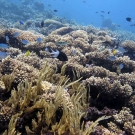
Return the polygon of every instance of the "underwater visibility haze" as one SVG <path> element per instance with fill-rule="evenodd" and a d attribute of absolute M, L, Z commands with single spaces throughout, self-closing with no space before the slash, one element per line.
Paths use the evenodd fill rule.
<path fill-rule="evenodd" d="M 63 18 L 64 17 L 67 19 L 72 19 L 76 21 L 78 23 L 84 25 L 89 25 L 91 24 L 97 27 L 102 27 L 102 21 L 107 18 L 111 19 L 112 23 L 118 25 L 117 29 L 127 30 L 130 31 L 135 32 L 135 27 L 130 26 L 133 24 L 135 24 L 135 18 L 134 11 L 135 13 L 134 7 L 135 1 L 133 0 L 110 0 L 68 0 L 40 0 L 38 1 L 44 3 L 44 5 L 45 9 L 49 10 L 53 10 L 57 9 L 59 11 L 54 14 L 57 14 L 55 15 Z M 11 0 L 11 2 L 20 4 L 21 2 L 21 0 Z M 127 17 L 131 17 L 133 21 L 129 23 L 126 20 Z M 33 5 L 31 4 L 30 4 L 31 6 Z M 34 5 L 34 0 L 33 3 Z"/>
<path fill-rule="evenodd" d="M 135 0 L 0 0 L 0 135 L 87 135 L 135 135 L 135 13 Z"/>

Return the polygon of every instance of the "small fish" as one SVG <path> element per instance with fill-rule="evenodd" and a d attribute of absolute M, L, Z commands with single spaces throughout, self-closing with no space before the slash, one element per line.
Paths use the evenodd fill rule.
<path fill-rule="evenodd" d="M 8 48 L 10 47 L 6 44 L 1 43 L 0 46 L 0 48 Z"/>
<path fill-rule="evenodd" d="M 23 39 L 22 42 L 24 44 L 28 44 L 29 42 L 27 40 Z"/>
<path fill-rule="evenodd" d="M 9 39 L 8 35 L 5 36 L 6 42 L 7 43 L 9 43 Z"/>
<path fill-rule="evenodd" d="M 68 61 L 67 55 L 66 54 L 62 52 L 57 50 L 55 51 L 54 51 L 51 49 L 52 52 L 50 53 L 54 56 L 51 57 L 59 59 L 61 61 Z"/>
<path fill-rule="evenodd" d="M 0 59 L 3 59 L 7 57 L 7 53 L 5 52 L 0 51 Z"/>
<path fill-rule="evenodd" d="M 119 66 L 120 69 L 123 69 L 124 65 L 121 63 Z"/>
<path fill-rule="evenodd" d="M 135 51 L 132 55 L 135 57 Z"/>
<path fill-rule="evenodd" d="M 64 46 L 68 44 L 68 42 L 64 41 L 60 41 L 55 44 L 59 46 Z"/>
<path fill-rule="evenodd" d="M 47 46 L 45 49 L 46 52 L 49 52 L 49 50 Z"/>
<path fill-rule="evenodd" d="M 86 3 L 86 1 L 83 1 L 83 3 Z"/>
<path fill-rule="evenodd" d="M 51 49 L 52 52 L 51 53 L 53 56 L 52 57 L 56 58 L 56 56 L 57 58 L 60 52 L 57 50 L 56 51 L 56 52 Z"/>
<path fill-rule="evenodd" d="M 13 37 L 17 38 L 20 34 L 19 32 L 15 32 L 13 35 Z"/>
<path fill-rule="evenodd" d="M 110 14 L 110 11 L 108 11 L 108 14 Z"/>
<path fill-rule="evenodd" d="M 122 47 L 121 46 L 117 48 L 118 51 L 122 53 L 123 53 L 127 51 Z"/>
<path fill-rule="evenodd" d="M 30 55 L 30 51 L 28 49 L 25 54 L 26 58 L 27 57 Z"/>
<path fill-rule="evenodd" d="M 135 24 L 131 24 L 130 26 L 135 26 Z"/>
<path fill-rule="evenodd" d="M 117 51 L 116 54 L 112 53 L 115 55 L 120 56 L 118 57 L 125 55 L 123 54 L 127 51 L 121 46 L 120 45 L 117 49 Z M 112 49 L 115 50 L 116 50 L 116 49 Z"/>
<path fill-rule="evenodd" d="M 41 23 L 41 27 L 44 27 L 44 20 L 42 20 Z"/>
<path fill-rule="evenodd" d="M 76 50 L 73 50 L 72 53 L 72 55 L 75 55 L 76 54 Z"/>
<path fill-rule="evenodd" d="M 106 12 L 102 11 L 100 12 L 104 13 Z"/>
<path fill-rule="evenodd" d="M 52 5 L 48 4 L 49 7 L 52 7 L 50 6 Z"/>
<path fill-rule="evenodd" d="M 94 12 L 97 13 L 99 12 Z"/>
<path fill-rule="evenodd" d="M 101 15 L 99 16 L 103 17 L 105 16 Z"/>
<path fill-rule="evenodd" d="M 108 58 L 112 61 L 116 60 L 116 57 L 115 56 L 111 56 Z"/>
<path fill-rule="evenodd" d="M 86 64 L 85 67 L 88 68 L 92 68 L 96 65 L 93 63 L 91 64 Z"/>
<path fill-rule="evenodd" d="M 44 40 L 42 38 L 38 37 L 37 40 L 38 43 L 42 42 Z"/>
<path fill-rule="evenodd" d="M 112 85 L 115 79 L 111 76 L 107 77 L 110 79 L 108 80 Z"/>
<path fill-rule="evenodd" d="M 132 18 L 128 17 L 125 19 L 130 22 L 132 22 Z"/>
<path fill-rule="evenodd" d="M 20 25 L 24 25 L 24 22 L 20 20 L 20 22 L 19 20 Z"/>
<path fill-rule="evenodd" d="M 117 53 L 117 49 L 112 49 L 113 56 L 114 55 L 118 54 Z"/>
<path fill-rule="evenodd" d="M 54 12 L 58 12 L 58 10 L 54 10 Z"/>

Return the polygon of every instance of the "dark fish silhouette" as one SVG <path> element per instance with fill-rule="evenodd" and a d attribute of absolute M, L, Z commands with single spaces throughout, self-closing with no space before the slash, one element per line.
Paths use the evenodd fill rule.
<path fill-rule="evenodd" d="M 61 61 L 68 61 L 67 55 L 65 53 L 61 52 L 60 52 L 57 58 Z"/>
<path fill-rule="evenodd" d="M 128 17 L 125 19 L 130 22 L 132 22 L 132 18 Z"/>
<path fill-rule="evenodd" d="M 118 24 L 116 26 L 118 27 L 122 27 Z"/>
<path fill-rule="evenodd" d="M 13 35 L 14 38 L 15 36 L 15 38 L 19 36 L 21 34 L 19 32 L 15 32 Z"/>
<path fill-rule="evenodd" d="M 54 51 L 51 49 L 52 52 L 50 53 L 54 56 L 51 57 L 59 59 L 61 61 L 68 61 L 67 55 L 66 54 L 62 52 L 57 50 L 55 51 Z"/>
<path fill-rule="evenodd" d="M 40 43 L 44 40 L 42 38 L 38 37 L 37 40 L 38 43 Z"/>
<path fill-rule="evenodd" d="M 7 57 L 7 53 L 5 52 L 0 51 L 0 60 L 1 60 Z"/>
<path fill-rule="evenodd" d="M 100 12 L 104 13 L 106 12 L 102 11 Z"/>
<path fill-rule="evenodd" d="M 20 25 L 24 25 L 24 22 L 20 20 L 20 22 L 19 20 Z"/>
<path fill-rule="evenodd" d="M 22 42 L 24 45 L 28 44 L 30 42 L 27 40 L 23 39 Z"/>
<path fill-rule="evenodd" d="M 41 23 L 41 27 L 44 27 L 44 21 L 42 19 Z"/>
<path fill-rule="evenodd" d="M 108 11 L 108 14 L 110 14 L 110 11 Z"/>
<path fill-rule="evenodd" d="M 113 26 L 122 27 L 118 24 L 113 24 Z"/>
<path fill-rule="evenodd" d="M 122 62 L 119 66 L 120 69 L 123 69 L 124 65 Z"/>
<path fill-rule="evenodd" d="M 113 61 L 116 60 L 116 57 L 112 55 L 112 56 L 109 57 L 109 60 Z"/>
<path fill-rule="evenodd" d="M 58 12 L 58 10 L 54 10 L 54 12 Z"/>
<path fill-rule="evenodd" d="M 130 26 L 135 26 L 135 24 L 131 24 Z"/>
<path fill-rule="evenodd" d="M 103 17 L 105 16 L 101 15 L 99 16 Z"/>
<path fill-rule="evenodd" d="M 7 35 L 5 35 L 6 43 L 9 43 L 9 36 Z"/>
<path fill-rule="evenodd" d="M 118 27 L 122 27 L 118 24 L 116 26 Z"/>

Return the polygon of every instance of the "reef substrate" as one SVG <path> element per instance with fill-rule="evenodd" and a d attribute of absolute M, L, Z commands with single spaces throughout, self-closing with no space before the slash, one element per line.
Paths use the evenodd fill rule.
<path fill-rule="evenodd" d="M 125 41 L 125 39 L 120 32 L 113 32 L 108 30 L 102 31 L 99 29 L 92 26 L 83 26 L 62 24 L 59 20 L 47 19 L 43 28 L 38 28 L 38 31 L 30 31 L 29 29 L 9 28 L 3 27 L 5 28 L 0 29 L 0 43 L 6 44 L 5 34 L 10 38 L 8 42 L 9 48 L 0 48 L 0 51 L 5 52 L 9 55 L 0 61 L 0 78 L 1 76 L 0 85 L 0 133 L 3 135 L 56 135 L 124 135 L 135 135 L 135 95 L 134 91 L 135 85 L 135 63 L 134 58 L 135 42 L 129 39 Z M 45 48 L 50 48 L 54 50 L 58 50 L 63 52 L 68 56 L 68 61 L 61 61 L 56 58 L 52 58 L 51 55 Z M 111 60 L 110 57 L 114 55 L 111 50 L 112 48 L 117 50 L 118 47 L 122 47 L 127 51 L 115 56 L 115 60 Z M 26 39 L 29 43 L 25 45 L 21 42 Z M 19 32 L 19 37 L 14 37 L 14 33 Z M 37 38 L 42 38 L 41 42 L 37 42 Z M 29 50 L 31 54 L 26 55 L 27 50 Z M 120 64 L 124 64 L 122 68 L 120 68 Z M 65 44 L 60 45 L 61 42 Z"/>

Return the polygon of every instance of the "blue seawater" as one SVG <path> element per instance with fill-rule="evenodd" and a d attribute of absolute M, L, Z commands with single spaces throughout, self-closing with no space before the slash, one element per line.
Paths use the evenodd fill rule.
<path fill-rule="evenodd" d="M 135 9 L 134 4 L 135 6 L 135 0 L 40 0 L 40 2 L 44 4 L 44 9 L 47 10 L 52 10 L 52 13 L 55 9 L 56 10 L 59 12 L 54 12 L 55 15 L 59 17 L 65 18 L 71 20 L 71 19 L 75 21 L 76 23 L 84 25 L 89 25 L 91 24 L 95 26 L 96 27 L 102 27 L 102 23 L 104 19 L 109 18 L 112 22 L 112 23 L 116 25 L 116 29 L 125 30 L 133 32 L 135 32 L 135 26 L 131 26 L 129 25 L 135 24 L 135 17 L 134 12 L 135 14 Z M 38 1 L 36 0 L 29 0 L 29 1 L 28 5 L 27 2 L 28 0 L 4 0 L 8 3 L 12 3 L 19 6 L 18 7 L 18 8 L 22 8 L 26 6 L 29 6 L 29 8 L 33 8 L 34 3 Z M 132 22 L 130 22 L 126 21 L 126 17 L 130 17 L 132 18 Z M 29 20 L 32 15 L 32 13 L 29 17 L 28 15 L 28 18 Z M 104 11 L 104 13 L 103 13 L 100 11 Z M 23 5 L 23 6 L 21 5 L 22 3 Z M 21 11 L 20 14 L 21 16 Z M 110 12 L 109 14 L 107 13 Z M 103 15 L 104 17 L 101 16 Z"/>
<path fill-rule="evenodd" d="M 9 47 L 8 44 L 6 44 L 0 43 L 0 48 L 8 48 Z"/>
<path fill-rule="evenodd" d="M 129 26 L 134 23 L 135 23 L 135 9 L 134 4 L 135 6 L 135 0 L 64 0 L 66 1 L 60 0 L 42 0 L 42 2 L 44 2 L 46 8 L 49 9 L 57 9 L 58 11 L 56 14 L 56 15 L 70 19 L 72 19 L 76 21 L 76 22 L 85 25 L 87 25 L 91 24 L 97 27 L 102 27 L 102 23 L 103 19 L 100 15 L 104 15 L 104 19 L 106 18 L 110 18 L 114 24 L 120 25 L 121 27 L 116 28 L 118 29 L 122 29 L 130 31 L 135 32 L 135 26 L 133 27 Z M 133 22 L 130 22 L 126 21 L 126 17 L 131 17 L 133 20 Z M 50 3 L 51 7 L 46 6 Z M 100 12 L 102 11 L 106 12 L 104 13 Z M 109 10 L 111 12 L 108 14 Z M 96 13 L 97 12 L 99 13 Z"/>

